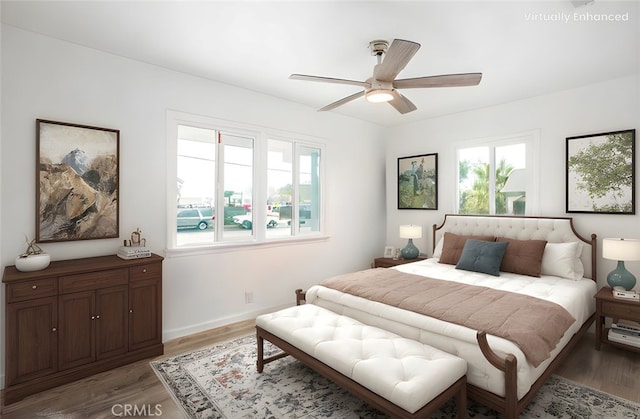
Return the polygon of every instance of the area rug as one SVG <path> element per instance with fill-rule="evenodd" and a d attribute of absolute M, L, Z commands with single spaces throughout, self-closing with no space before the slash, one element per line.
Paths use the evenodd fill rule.
<path fill-rule="evenodd" d="M 291 357 L 286 357 L 266 365 L 262 374 L 256 372 L 256 339 L 253 334 L 169 358 L 151 362 L 151 366 L 188 418 L 208 419 L 213 418 L 237 419 L 242 418 L 302 418 L 309 419 L 332 418 L 370 418 L 381 419 L 386 417 Z M 522 414 L 521 418 L 640 418 L 640 405 L 578 384 L 557 376 L 552 376 L 547 381 L 537 396 Z M 502 418 L 494 411 L 469 400 L 469 416 L 473 418 Z M 449 402 L 433 418 L 455 418 L 455 402 Z M 278 348 L 265 341 L 265 356 L 279 352 Z"/>

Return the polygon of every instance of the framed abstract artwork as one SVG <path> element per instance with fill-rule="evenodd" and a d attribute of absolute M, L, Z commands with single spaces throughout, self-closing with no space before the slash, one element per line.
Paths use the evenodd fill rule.
<path fill-rule="evenodd" d="M 566 213 L 629 214 L 635 214 L 635 129 L 571 137 L 566 138 Z"/>
<path fill-rule="evenodd" d="M 36 242 L 54 242 L 111 238 L 117 238 L 119 234 L 119 130 L 37 119 L 36 128 Z"/>
<path fill-rule="evenodd" d="M 398 209 L 414 209 L 437 210 L 438 206 L 438 183 L 437 174 L 438 170 L 437 163 L 437 153 L 432 153 L 398 158 Z"/>

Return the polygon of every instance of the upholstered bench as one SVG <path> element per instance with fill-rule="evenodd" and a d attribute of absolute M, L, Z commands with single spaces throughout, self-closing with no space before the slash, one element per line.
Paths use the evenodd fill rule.
<path fill-rule="evenodd" d="M 379 410 L 394 418 L 421 418 L 429 416 L 450 399 L 457 395 L 458 417 L 466 419 L 466 361 L 457 357 L 416 341 L 404 338 L 379 328 L 366 325 L 355 320 L 312 304 L 304 304 L 260 316 L 256 320 L 258 353 L 257 370 L 261 373 L 265 364 L 287 355 L 291 355 Z M 264 338 L 285 351 L 268 358 L 264 358 Z"/>

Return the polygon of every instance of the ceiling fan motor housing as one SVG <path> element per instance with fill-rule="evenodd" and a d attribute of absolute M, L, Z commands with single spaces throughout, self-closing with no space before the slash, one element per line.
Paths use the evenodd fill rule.
<path fill-rule="evenodd" d="M 389 45 L 389 42 L 385 40 L 374 40 L 369 43 L 369 47 L 371 52 L 371 55 L 377 56 L 381 56 L 381 55 L 386 53 L 388 49 Z"/>

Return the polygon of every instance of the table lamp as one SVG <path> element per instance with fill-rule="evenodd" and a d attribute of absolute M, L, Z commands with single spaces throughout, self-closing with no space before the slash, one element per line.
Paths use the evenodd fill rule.
<path fill-rule="evenodd" d="M 605 238 L 603 241 L 603 247 L 602 254 L 604 259 L 617 260 L 617 267 L 607 275 L 607 282 L 611 287 L 620 286 L 630 291 L 636 284 L 636 278 L 625 268 L 624 261 L 635 261 L 640 260 L 640 240 L 636 239 L 612 238 Z"/>
<path fill-rule="evenodd" d="M 401 250 L 401 254 L 404 259 L 413 259 L 417 258 L 419 254 L 419 250 L 413 243 L 412 239 L 422 237 L 422 230 L 421 226 L 417 225 L 401 225 L 399 233 L 400 238 L 408 239 L 408 244 Z"/>

